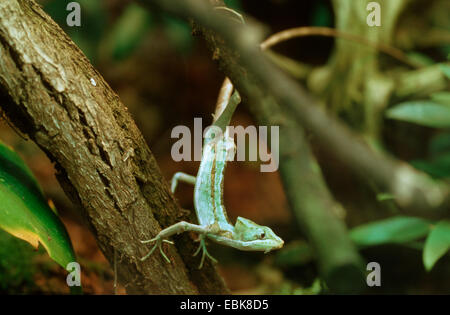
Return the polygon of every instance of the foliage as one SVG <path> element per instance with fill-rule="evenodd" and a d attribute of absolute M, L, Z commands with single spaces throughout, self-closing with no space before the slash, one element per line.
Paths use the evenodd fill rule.
<path fill-rule="evenodd" d="M 66 23 L 67 14 L 65 1 L 53 0 L 46 2 L 44 7 L 46 11 L 68 34 L 71 38 L 89 59 L 94 65 L 100 62 L 111 61 L 118 62 L 130 57 L 143 43 L 149 32 L 156 30 L 160 24 L 172 44 L 184 53 L 189 51 L 192 43 L 192 39 L 189 25 L 183 21 L 171 17 L 165 16 L 159 21 L 155 21 L 150 12 L 138 5 L 133 3 L 126 5 L 122 11 L 118 16 L 113 16 L 107 8 L 105 3 L 101 1 L 83 0 L 79 0 L 81 8 L 82 22 L 80 27 L 68 27 Z"/>
<path fill-rule="evenodd" d="M 429 231 L 430 223 L 420 218 L 410 217 L 404 217 L 400 216 L 384 220 L 373 222 L 356 227 L 350 231 L 350 235 L 353 241 L 360 247 L 372 246 L 389 243 L 395 243 L 399 244 L 406 243 L 419 239 L 422 237 L 426 236 Z"/>
<path fill-rule="evenodd" d="M 430 159 L 421 159 L 410 161 L 414 167 L 427 173 L 435 178 L 446 178 L 450 177 L 450 134 L 446 131 L 450 126 L 450 92 L 444 91 L 432 93 L 429 100 L 415 101 L 409 101 L 394 106 L 386 111 L 386 117 L 389 118 L 413 123 L 424 126 L 443 130 L 431 139 L 429 147 Z M 450 67 L 445 64 L 441 64 L 440 67 L 444 75 L 449 79 Z"/>
<path fill-rule="evenodd" d="M 91 62 L 96 63 L 98 58 L 97 46 L 103 37 L 107 29 L 107 20 L 106 11 L 101 1 L 83 0 L 77 0 L 81 7 L 82 21 L 81 26 L 77 27 L 67 27 L 66 20 L 68 12 L 66 8 L 68 2 L 64 1 L 57 1 L 53 0 L 45 3 L 44 8 L 49 15 L 66 31 L 71 38 L 81 49 Z"/>
<path fill-rule="evenodd" d="M 447 78 L 450 79 L 450 65 L 446 64 L 441 64 L 440 66 L 442 71 Z"/>
<path fill-rule="evenodd" d="M 108 33 L 105 38 L 108 53 L 112 56 L 114 60 L 121 60 L 127 57 L 137 48 L 152 25 L 151 16 L 146 10 L 137 5 L 132 4 L 127 7 Z"/>
<path fill-rule="evenodd" d="M 407 246 L 423 248 L 423 260 L 426 270 L 430 271 L 439 259 L 443 257 L 450 249 L 450 221 L 445 220 L 437 222 L 433 222 L 422 218 L 403 216 L 397 216 L 361 225 L 354 228 L 350 231 L 350 236 L 354 243 L 361 249 L 373 246 L 388 244 L 395 244 Z M 313 253 L 308 243 L 296 242 L 285 247 L 276 257 L 276 263 L 281 266 L 302 265 L 311 261 L 314 257 Z M 417 246 L 417 242 L 425 238 L 424 246 Z"/>
<path fill-rule="evenodd" d="M 432 269 L 436 262 L 444 255 L 449 251 L 450 247 L 450 221 L 440 221 L 433 227 L 425 243 L 423 254 L 423 260 L 425 267 L 428 271 Z"/>
<path fill-rule="evenodd" d="M 0 229 L 0 293 L 5 292 L 10 294 L 21 293 L 28 293 L 23 288 L 32 288 L 34 285 L 33 276 L 35 269 L 32 259 L 36 252 L 32 250 L 31 246 Z"/>
<path fill-rule="evenodd" d="M 429 127 L 440 128 L 445 128 L 450 127 L 450 107 L 440 103 L 424 100 L 422 101 L 412 101 L 399 104 L 391 109 L 387 110 L 386 115 L 388 118 L 406 121 Z"/>
<path fill-rule="evenodd" d="M 39 243 L 43 245 L 51 258 L 65 269 L 68 263 L 76 261 L 75 255 L 68 235 L 63 224 L 62 224 L 54 210 L 48 205 L 36 180 L 27 166 L 15 152 L 4 144 L 0 142 L 0 227 L 11 234 L 30 243 L 33 247 L 38 248 Z"/>

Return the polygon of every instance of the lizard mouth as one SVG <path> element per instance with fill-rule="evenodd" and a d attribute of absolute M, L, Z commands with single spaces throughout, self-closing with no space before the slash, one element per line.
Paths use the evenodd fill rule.
<path fill-rule="evenodd" d="M 279 242 L 278 248 L 277 246 L 276 249 L 279 249 L 283 247 L 284 246 L 284 242 L 281 238 L 280 240 L 280 244 Z"/>
<path fill-rule="evenodd" d="M 284 241 L 280 238 L 279 238 L 275 241 L 274 242 L 275 244 L 272 249 L 279 249 L 283 247 L 284 243 Z"/>
<path fill-rule="evenodd" d="M 279 249 L 283 247 L 284 243 L 284 241 L 280 238 L 276 238 L 278 239 L 270 240 L 266 240 L 254 241 L 261 245 L 259 250 L 264 252 L 267 253 L 273 250 Z"/>

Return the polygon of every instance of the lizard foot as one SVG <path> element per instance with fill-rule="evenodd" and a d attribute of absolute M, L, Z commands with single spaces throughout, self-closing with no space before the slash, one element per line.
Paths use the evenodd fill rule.
<path fill-rule="evenodd" d="M 200 250 L 203 250 L 202 255 L 201 261 L 199 266 L 198 269 L 201 269 L 203 266 L 204 261 L 206 256 L 211 259 L 214 263 L 217 263 L 217 260 L 208 253 L 206 246 L 205 235 L 201 235 L 199 236 L 200 240 L 200 243 L 198 248 L 194 254 L 193 256 L 195 256 L 199 254 Z"/>
<path fill-rule="evenodd" d="M 164 259 L 169 263 L 170 263 L 170 259 L 166 256 L 162 249 L 162 244 L 163 242 L 171 244 L 175 244 L 173 242 L 165 239 L 162 239 L 159 235 L 154 238 L 149 240 L 142 241 L 140 242 L 144 244 L 148 243 L 155 242 L 155 243 L 151 250 L 150 250 L 148 254 L 141 258 L 139 259 L 142 261 L 146 260 L 154 251 L 158 246 L 160 251 L 160 252 Z"/>

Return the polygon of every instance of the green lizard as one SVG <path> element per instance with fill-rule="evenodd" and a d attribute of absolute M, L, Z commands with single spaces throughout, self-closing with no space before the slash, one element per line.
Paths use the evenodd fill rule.
<path fill-rule="evenodd" d="M 224 173 L 227 160 L 232 160 L 235 153 L 234 139 L 228 133 L 227 126 L 236 107 L 240 102 L 239 92 L 235 91 L 233 95 L 227 100 L 227 104 L 220 115 L 210 128 L 206 131 L 201 163 L 196 177 L 180 172 L 173 175 L 171 189 L 173 193 L 176 189 L 178 180 L 195 185 L 194 192 L 194 204 L 199 224 L 198 225 L 183 221 L 175 224 L 161 231 L 155 238 L 141 242 L 145 243 L 156 242 L 148 254 L 140 260 L 146 260 L 154 251 L 158 247 L 162 256 L 170 263 L 169 259 L 164 253 L 161 246 L 163 242 L 174 243 L 166 239 L 173 235 L 188 231 L 199 232 L 200 244 L 194 255 L 196 255 L 203 249 L 201 261 L 199 268 L 203 266 L 205 255 L 212 260 L 216 261 L 206 250 L 205 237 L 223 245 L 246 251 L 262 251 L 266 253 L 272 250 L 281 248 L 285 242 L 268 227 L 261 226 L 246 218 L 238 217 L 234 226 L 230 222 L 227 217 L 226 210 L 223 204 L 223 189 Z"/>

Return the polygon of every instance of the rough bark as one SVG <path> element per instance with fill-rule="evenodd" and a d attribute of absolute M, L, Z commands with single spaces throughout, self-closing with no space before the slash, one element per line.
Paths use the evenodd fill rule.
<path fill-rule="evenodd" d="M 0 5 L 0 106 L 11 122 L 40 146 L 55 164 L 58 180 L 72 201 L 79 205 L 105 256 L 111 264 L 117 252 L 119 280 L 126 288 L 128 293 L 189 294 L 202 293 L 219 294 L 228 292 L 222 280 L 209 262 L 201 271 L 197 271 L 198 259 L 191 258 L 196 246 L 187 235 L 175 238 L 177 247 L 168 246 L 164 249 L 172 263 L 166 263 L 157 252 L 142 263 L 139 258 L 146 254 L 150 247 L 141 244 L 140 240 L 151 239 L 161 229 L 182 219 L 180 209 L 160 171 L 143 137 L 121 101 L 78 48 L 58 26 L 33 0 L 1 0 Z"/>

